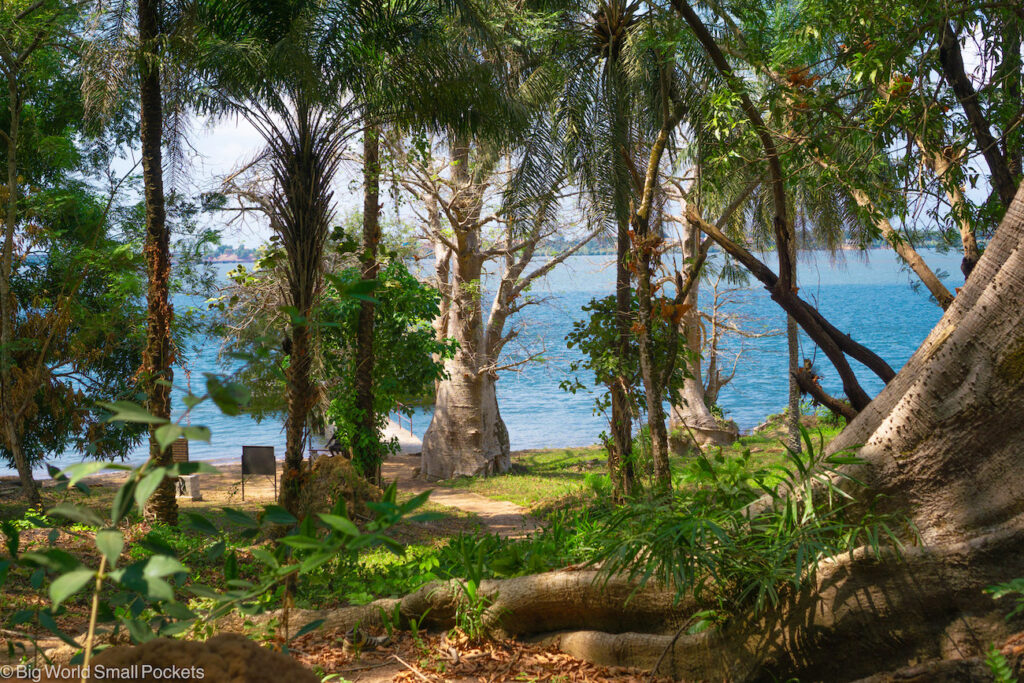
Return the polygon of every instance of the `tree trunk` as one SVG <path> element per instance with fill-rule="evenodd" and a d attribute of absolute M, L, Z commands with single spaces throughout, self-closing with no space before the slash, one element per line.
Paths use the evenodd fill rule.
<path fill-rule="evenodd" d="M 786 426 L 787 436 L 786 445 L 793 453 L 801 453 L 801 446 L 800 421 L 801 416 L 800 407 L 801 392 L 796 375 L 800 370 L 799 345 L 799 330 L 796 320 L 788 314 L 786 318 L 788 362 L 788 397 L 786 415 Z M 790 241 L 789 263 L 791 267 L 790 279 L 795 289 L 797 282 L 796 248 L 795 238 Z"/>
<path fill-rule="evenodd" d="M 945 151 L 935 149 L 935 145 L 930 145 L 920 136 L 915 136 L 915 141 L 921 151 L 925 163 L 945 186 L 946 197 L 950 204 L 953 217 L 958 227 L 961 238 L 963 256 L 961 264 L 961 270 L 965 277 L 969 276 L 981 255 L 974 230 L 969 220 L 969 208 L 960 185 L 948 183 L 945 179 L 955 163 Z M 948 308 L 948 304 L 942 307 Z"/>
<path fill-rule="evenodd" d="M 991 183 L 1004 205 L 1009 206 L 1016 192 L 1016 183 L 1002 154 L 997 141 L 992 134 L 990 125 L 978 101 L 978 96 L 970 79 L 966 73 L 957 34 L 948 20 L 940 27 L 939 48 L 939 59 L 944 74 L 962 107 L 973 132 L 977 146 L 989 167 Z"/>
<path fill-rule="evenodd" d="M 673 440 L 685 445 L 692 439 L 699 445 L 726 445 L 735 441 L 735 433 L 720 426 L 708 407 L 702 375 L 702 341 L 703 335 L 699 307 L 699 273 L 683 302 L 688 308 L 681 321 L 681 331 L 684 337 L 687 351 L 685 361 L 688 376 L 684 378 L 678 404 L 672 406 L 670 413 L 670 425 Z M 685 220 L 681 225 L 683 233 L 682 240 L 683 261 L 692 264 L 699 255 L 701 233 Z M 715 372 L 713 366 L 710 371 Z"/>
<path fill-rule="evenodd" d="M 7 135 L 7 147 L 6 210 L 4 214 L 4 232 L 0 255 L 0 417 L 3 421 L 3 435 L 8 449 L 11 453 L 21 484 L 22 494 L 33 506 L 41 502 L 39 492 L 33 477 L 31 465 L 22 447 L 20 428 L 21 420 L 16 413 L 16 382 L 13 374 L 14 360 L 10 354 L 14 343 L 15 323 L 17 316 L 17 302 L 11 289 L 11 278 L 13 274 L 14 243 L 18 219 L 17 204 L 20 193 L 18 166 L 18 145 L 20 141 L 20 119 L 22 108 L 15 73 L 11 72 L 7 76 L 8 92 L 8 104 L 10 119 Z"/>
<path fill-rule="evenodd" d="M 431 423 L 423 436 L 421 470 L 423 476 L 433 479 L 446 479 L 455 476 L 483 476 L 507 471 L 511 467 L 508 433 L 499 413 L 495 389 L 496 375 L 487 368 L 489 359 L 483 347 L 484 339 L 481 294 L 481 279 L 483 259 L 480 253 L 477 230 L 457 232 L 458 250 L 453 254 L 455 270 L 451 283 L 451 297 L 447 335 L 457 340 L 459 347 L 454 356 L 445 363 L 446 378 L 439 384 Z"/>
<path fill-rule="evenodd" d="M 143 356 L 142 377 L 147 394 L 147 409 L 155 416 L 169 419 L 171 412 L 171 382 L 173 378 L 172 364 L 174 359 L 171 337 L 171 323 L 173 311 L 169 298 L 170 266 L 170 236 L 166 223 L 161 146 L 162 142 L 163 118 L 158 45 L 160 0 L 138 0 L 138 24 L 140 47 L 140 115 L 141 147 L 146 209 L 146 228 L 145 251 L 148 274 L 148 288 L 147 341 Z M 152 495 L 147 505 L 147 514 L 166 524 L 177 524 L 177 508 L 174 479 L 166 478 Z M 166 466 L 171 464 L 171 453 L 160 448 L 155 436 L 155 427 L 150 428 L 150 461 L 157 465 Z"/>
<path fill-rule="evenodd" d="M 632 493 L 635 477 L 635 471 L 632 448 L 632 431 L 633 411 L 629 391 L 630 380 L 624 373 L 618 375 L 610 388 L 611 398 L 611 440 L 608 459 L 609 474 L 613 487 L 613 496 L 619 501 Z M 631 340 L 632 296 L 629 271 L 626 264 L 629 252 L 628 221 L 619 221 L 616 242 L 616 282 L 615 287 L 618 358 L 629 358 Z"/>
<path fill-rule="evenodd" d="M 639 266 L 637 293 L 638 303 L 638 334 L 641 372 L 644 383 L 655 485 L 666 490 L 671 487 L 671 472 L 669 464 L 669 448 L 664 407 L 665 385 L 662 378 L 667 376 L 670 369 L 659 367 L 655 360 L 655 351 L 653 341 L 653 331 L 655 324 L 653 308 L 653 287 L 652 280 L 655 267 L 654 245 L 651 241 L 654 236 L 647 230 L 637 229 L 636 233 L 638 238 Z"/>
<path fill-rule="evenodd" d="M 377 431 L 373 385 L 374 361 L 374 327 L 375 305 L 370 301 L 361 301 L 356 339 L 355 405 L 359 415 L 359 421 L 356 439 L 356 456 L 354 460 L 361 470 L 364 477 L 376 484 L 380 485 L 380 466 L 382 457 L 380 437 Z M 377 252 L 380 239 L 379 164 L 379 129 L 370 125 L 365 131 L 363 145 L 364 185 L 362 273 L 363 280 L 371 281 L 376 279 L 379 271 Z"/>
<path fill-rule="evenodd" d="M 295 515 L 297 511 L 303 482 L 302 469 L 307 433 L 307 418 L 313 402 L 312 394 L 313 390 L 310 374 L 312 363 L 310 344 L 311 340 L 310 329 L 305 322 L 293 323 L 291 330 L 291 346 L 287 371 L 287 416 L 285 426 L 286 446 L 283 470 L 281 481 L 280 504 Z"/>

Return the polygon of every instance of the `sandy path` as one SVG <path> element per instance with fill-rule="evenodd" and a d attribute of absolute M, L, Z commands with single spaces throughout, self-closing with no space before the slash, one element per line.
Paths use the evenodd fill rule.
<path fill-rule="evenodd" d="M 382 466 L 382 477 L 387 482 L 396 482 L 399 490 L 414 493 L 432 490 L 430 500 L 435 503 L 475 514 L 488 531 L 507 538 L 521 537 L 540 528 L 539 522 L 529 514 L 527 509 L 511 502 L 494 500 L 474 493 L 430 483 L 417 476 L 420 462 L 418 455 L 404 455 L 400 454 L 389 457 Z"/>

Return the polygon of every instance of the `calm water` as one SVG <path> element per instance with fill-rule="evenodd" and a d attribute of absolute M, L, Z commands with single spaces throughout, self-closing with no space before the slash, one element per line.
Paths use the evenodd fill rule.
<path fill-rule="evenodd" d="M 593 413 L 593 396 L 587 393 L 569 394 L 559 388 L 576 353 L 565 348 L 564 339 L 574 320 L 585 317 L 580 308 L 593 298 L 612 293 L 614 273 L 607 256 L 575 256 L 551 272 L 532 292 L 543 302 L 525 309 L 516 322 L 524 327 L 518 346 L 506 349 L 510 359 L 544 348 L 544 361 L 523 366 L 519 372 L 504 373 L 498 383 L 499 408 L 509 431 L 512 449 L 585 445 L 595 443 L 607 420 Z M 897 369 L 903 365 L 941 316 L 940 310 L 925 294 L 910 287 L 912 277 L 900 268 L 891 250 L 875 250 L 865 259 L 861 253 L 851 252 L 837 262 L 825 254 L 809 253 L 800 257 L 800 294 L 816 302 L 824 315 L 838 328 L 851 334 Z M 784 409 L 787 393 L 785 336 L 781 334 L 759 338 L 726 340 L 726 349 L 743 352 L 735 378 L 722 392 L 719 404 L 746 431 L 759 424 L 766 415 Z M 283 455 L 284 437 L 281 422 L 222 416 L 212 405 L 203 404 L 195 410 L 191 423 L 210 426 L 213 442 L 191 444 L 192 459 L 238 457 L 242 444 L 274 445 Z M 785 317 L 761 286 L 753 282 L 731 295 L 736 301 L 725 312 L 742 317 L 741 326 L 751 332 L 784 331 Z M 193 389 L 201 393 L 203 371 L 218 371 L 218 340 L 195 340 L 188 354 Z M 827 359 L 805 337 L 800 357 L 814 357 L 827 390 L 840 394 L 841 386 Z M 962 285 L 958 255 L 924 252 L 933 270 L 949 272 L 948 288 Z M 854 364 L 866 390 L 874 395 L 882 386 L 870 371 Z M 430 409 L 416 411 L 412 430 L 421 437 L 430 420 Z M 190 380 L 184 369 L 176 369 L 175 383 L 185 387 Z M 60 466 L 79 460 L 79 456 L 69 453 L 53 461 Z M 702 306 L 709 303 L 708 287 L 702 289 Z M 144 459 L 145 449 L 138 450 L 131 460 Z M 190 303 L 184 300 L 176 303 L 179 308 Z M 177 410 L 182 410 L 179 391 Z M 579 378 L 587 385 L 591 377 Z"/>

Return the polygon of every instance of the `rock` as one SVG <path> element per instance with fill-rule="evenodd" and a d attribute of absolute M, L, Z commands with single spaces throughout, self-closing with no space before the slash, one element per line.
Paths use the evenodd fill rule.
<path fill-rule="evenodd" d="M 699 447 L 716 446 L 729 446 L 739 438 L 739 429 L 735 422 L 716 419 L 716 426 L 703 428 L 699 427 L 682 427 L 673 430 L 670 436 L 670 446 L 677 455 L 686 455 L 693 447 L 695 441 Z"/>

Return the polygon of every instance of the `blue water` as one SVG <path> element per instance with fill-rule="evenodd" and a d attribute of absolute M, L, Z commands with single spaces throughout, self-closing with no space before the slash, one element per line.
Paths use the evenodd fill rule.
<path fill-rule="evenodd" d="M 542 303 L 528 307 L 512 322 L 524 328 L 518 344 L 505 349 L 510 361 L 544 348 L 544 360 L 502 374 L 498 386 L 499 407 L 514 449 L 586 445 L 595 443 L 606 426 L 606 417 L 593 414 L 593 396 L 585 392 L 570 395 L 558 387 L 568 377 L 569 362 L 579 354 L 565 347 L 564 338 L 574 321 L 583 317 L 582 307 L 593 298 L 605 296 L 613 291 L 614 272 L 607 256 L 574 256 L 555 269 L 531 291 Z M 800 256 L 800 294 L 816 303 L 826 318 L 885 359 L 895 370 L 902 366 L 936 323 L 941 312 L 924 291 L 911 288 L 912 276 L 899 266 L 891 250 L 875 250 L 868 253 L 848 252 L 838 260 L 814 251 Z M 726 349 L 737 350 L 742 343 L 743 354 L 734 380 L 722 390 L 719 402 L 728 417 L 746 431 L 760 423 L 766 415 L 784 409 L 787 396 L 787 358 L 785 334 L 752 339 L 726 341 Z M 190 446 L 192 459 L 238 458 L 243 444 L 274 445 L 282 455 L 284 450 L 283 423 L 272 419 L 258 423 L 245 416 L 227 417 L 210 404 L 202 404 L 192 413 L 191 422 L 212 428 L 211 444 L 194 443 Z M 786 317 L 761 286 L 753 281 L 734 294 L 736 302 L 727 312 L 744 318 L 741 326 L 751 331 L 784 330 Z M 185 351 L 193 390 L 202 393 L 202 371 L 222 371 L 218 359 L 219 339 L 196 340 Z M 823 385 L 832 393 L 841 394 L 841 383 L 825 357 L 804 337 L 800 357 L 815 357 Z M 925 251 L 923 255 L 934 270 L 950 274 L 946 284 L 951 289 L 962 284 L 957 255 Z M 883 384 L 869 371 L 855 364 L 864 388 L 873 396 Z M 429 424 L 431 409 L 418 409 L 412 420 L 413 431 L 420 437 Z M 190 376 L 180 367 L 175 374 L 175 384 L 186 388 Z M 64 466 L 81 458 L 69 452 L 51 462 Z M 145 458 L 144 446 L 131 455 L 131 462 Z M 702 290 L 702 306 L 709 303 L 707 287 Z M 183 410 L 179 390 L 176 411 Z M 580 376 L 585 385 L 592 378 Z M 221 266 L 221 275 L 231 267 Z M 178 308 L 191 302 L 179 301 Z"/>

